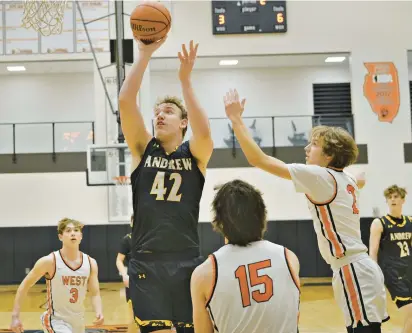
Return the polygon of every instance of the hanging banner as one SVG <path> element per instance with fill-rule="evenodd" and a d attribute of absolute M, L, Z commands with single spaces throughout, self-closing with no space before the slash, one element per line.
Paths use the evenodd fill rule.
<path fill-rule="evenodd" d="M 373 62 L 364 64 L 369 73 L 365 75 L 364 88 L 364 95 L 371 107 L 373 112 L 377 114 L 379 121 L 392 123 L 398 113 L 400 104 L 400 98 L 398 74 L 397 70 L 393 62 Z"/>

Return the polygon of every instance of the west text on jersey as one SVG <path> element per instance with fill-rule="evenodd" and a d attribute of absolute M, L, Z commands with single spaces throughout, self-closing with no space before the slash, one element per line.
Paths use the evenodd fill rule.
<path fill-rule="evenodd" d="M 85 286 L 86 280 L 87 282 L 87 277 L 85 276 L 62 276 L 62 281 L 63 285 L 72 286 Z"/>

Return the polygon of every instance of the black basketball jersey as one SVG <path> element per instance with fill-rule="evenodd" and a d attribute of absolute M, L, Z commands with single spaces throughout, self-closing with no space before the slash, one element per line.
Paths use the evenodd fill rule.
<path fill-rule="evenodd" d="M 125 255 L 124 265 L 127 267 L 131 256 L 132 245 L 131 240 L 131 233 L 130 233 L 126 235 L 122 238 L 119 254 L 120 253 L 124 255 Z"/>
<path fill-rule="evenodd" d="M 140 252 L 171 253 L 192 250 L 198 254 L 199 248 L 198 223 L 200 203 L 205 180 L 194 157 L 190 152 L 188 140 L 181 144 L 174 152 L 167 154 L 155 137 L 148 144 L 140 162 L 138 166 L 131 175 L 131 181 L 133 196 L 134 221 L 133 225 L 132 238 L 133 255 Z"/>
<path fill-rule="evenodd" d="M 387 215 L 380 218 L 383 228 L 378 255 L 378 260 L 383 270 L 386 267 L 392 269 L 405 270 L 411 260 L 412 244 L 412 218 L 408 216 L 403 216 L 399 219 L 389 215 Z"/>

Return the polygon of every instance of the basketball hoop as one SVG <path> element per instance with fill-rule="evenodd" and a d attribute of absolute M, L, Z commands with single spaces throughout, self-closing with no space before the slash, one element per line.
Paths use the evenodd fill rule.
<path fill-rule="evenodd" d="M 23 17 L 22 22 L 22 26 L 28 29 L 32 28 L 36 31 L 41 33 L 43 36 L 47 36 L 61 34 L 63 26 L 63 18 L 67 0 L 25 0 Z"/>

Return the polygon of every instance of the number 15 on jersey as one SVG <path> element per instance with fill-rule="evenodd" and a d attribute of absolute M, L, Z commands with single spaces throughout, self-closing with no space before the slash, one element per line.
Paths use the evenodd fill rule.
<path fill-rule="evenodd" d="M 258 262 L 247 265 L 243 265 L 238 267 L 235 272 L 235 277 L 238 279 L 242 302 L 243 307 L 247 307 L 251 305 L 251 295 L 254 302 L 261 303 L 269 301 L 273 295 L 273 280 L 267 275 L 259 275 L 258 272 L 262 269 L 271 267 L 271 262 L 270 259 Z M 250 289 L 251 287 L 263 286 L 264 289 L 263 292 L 258 289 L 251 292 Z"/>

